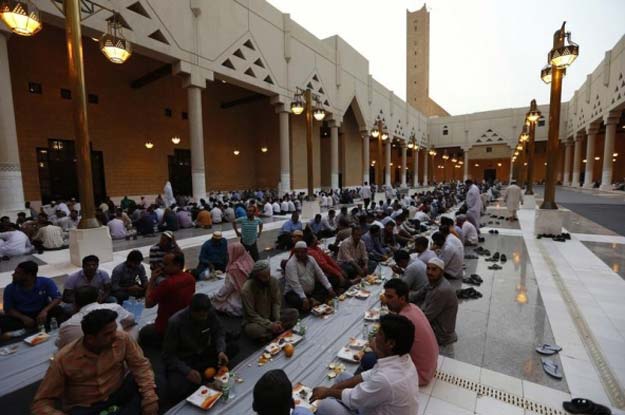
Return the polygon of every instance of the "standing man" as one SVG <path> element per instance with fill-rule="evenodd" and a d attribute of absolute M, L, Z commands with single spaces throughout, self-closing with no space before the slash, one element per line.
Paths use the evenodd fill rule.
<path fill-rule="evenodd" d="M 508 186 L 504 196 L 504 201 L 508 210 L 509 214 L 508 221 L 517 221 L 517 211 L 523 202 L 523 198 L 522 189 L 516 184 L 516 180 L 512 180 L 510 185 Z"/>
<path fill-rule="evenodd" d="M 480 191 L 478 187 L 473 182 L 469 179 L 464 182 L 467 188 L 466 200 L 467 210 L 467 218 L 475 227 L 479 232 L 479 222 L 482 209 L 482 203 L 480 195 Z"/>
<path fill-rule="evenodd" d="M 0 332 L 4 333 L 18 330 L 23 328 L 34 329 L 41 324 L 47 324 L 52 317 L 56 318 L 59 324 L 63 321 L 64 313 L 60 306 L 61 296 L 56 285 L 52 279 L 38 276 L 38 265 L 33 261 L 26 261 L 19 264 L 15 269 L 13 275 L 13 282 L 7 285 L 3 294 L 4 314 L 0 315 Z"/>
<path fill-rule="evenodd" d="M 263 228 L 263 224 L 262 220 L 254 216 L 255 209 L 252 205 L 247 208 L 247 216 L 237 218 L 233 223 L 233 228 L 236 234 L 240 239 L 243 245 L 255 261 L 258 261 L 259 257 L 257 242 L 261 235 Z M 241 225 L 241 230 L 239 231 L 237 224 Z"/>
<path fill-rule="evenodd" d="M 142 253 L 138 250 L 132 250 L 128 255 L 126 261 L 118 265 L 113 269 L 111 281 L 112 287 L 112 295 L 116 298 L 118 303 L 121 304 L 130 297 L 135 297 L 140 298 L 144 297 L 147 286 L 147 278 L 145 269 L 142 263 L 143 259 Z"/>
<path fill-rule="evenodd" d="M 361 198 L 363 199 L 365 212 L 366 212 L 371 201 L 371 196 L 372 194 L 370 186 L 369 187 L 368 182 L 364 182 L 364 184 L 359 193 Z"/>

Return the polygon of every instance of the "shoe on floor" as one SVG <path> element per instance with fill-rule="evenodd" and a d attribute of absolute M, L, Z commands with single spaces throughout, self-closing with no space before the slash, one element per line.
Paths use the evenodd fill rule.
<path fill-rule="evenodd" d="M 547 359 L 543 358 L 541 359 L 543 368 L 546 373 L 556 379 L 562 379 L 563 376 L 561 368 L 559 364 L 554 361 Z"/>
<path fill-rule="evenodd" d="M 499 270 L 503 268 L 496 263 L 488 267 L 488 269 L 495 270 Z"/>
<path fill-rule="evenodd" d="M 548 355 L 553 355 L 561 351 L 562 349 L 560 346 L 551 344 L 541 344 L 537 346 L 535 350 L 540 354 L 550 356 Z"/>
<path fill-rule="evenodd" d="M 562 404 L 563 408 L 569 413 L 574 414 L 586 414 L 609 415 L 612 413 L 609 408 L 599 404 L 597 404 L 590 400 L 581 398 L 575 398 L 570 401 L 564 401 Z"/>
<path fill-rule="evenodd" d="M 500 261 L 505 263 L 507 260 L 507 258 L 505 254 L 502 254 L 500 258 Z"/>

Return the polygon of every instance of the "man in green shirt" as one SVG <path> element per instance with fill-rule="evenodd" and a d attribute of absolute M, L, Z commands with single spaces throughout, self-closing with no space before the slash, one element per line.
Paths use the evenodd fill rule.
<path fill-rule="evenodd" d="M 282 295 L 277 279 L 271 277 L 269 261 L 263 260 L 256 262 L 250 274 L 249 278 L 242 287 L 241 296 L 244 313 L 243 329 L 248 337 L 262 341 L 266 341 L 293 327 L 298 319 L 299 314 L 296 309 L 289 308 L 281 310 L 281 303 Z"/>
<path fill-rule="evenodd" d="M 233 228 L 237 236 L 240 237 L 241 242 L 246 249 L 255 261 L 258 261 L 259 257 L 257 242 L 261 235 L 263 228 L 263 224 L 262 220 L 254 216 L 255 210 L 254 206 L 248 206 L 247 211 L 247 217 L 241 217 L 233 221 Z M 239 231 L 237 224 L 241 225 L 241 230 Z"/>

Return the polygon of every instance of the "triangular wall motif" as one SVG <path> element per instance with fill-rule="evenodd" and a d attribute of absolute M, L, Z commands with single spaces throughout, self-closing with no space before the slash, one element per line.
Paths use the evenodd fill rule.
<path fill-rule="evenodd" d="M 170 44 L 160 30 L 156 30 L 156 31 L 149 35 L 148 37 L 149 37 L 152 39 L 168 45 Z"/>
<path fill-rule="evenodd" d="M 251 67 L 247 69 L 244 73 L 249 76 L 253 77 L 257 77 L 256 76 L 254 72 Z"/>
<path fill-rule="evenodd" d="M 257 66 L 262 67 L 260 68 L 265 68 L 265 66 L 261 59 L 259 58 L 253 63 Z"/>
<path fill-rule="evenodd" d="M 236 69 L 230 60 L 231 59 L 226 59 L 222 64 L 222 66 L 226 67 L 233 70 L 237 70 Z"/>
<path fill-rule="evenodd" d="M 149 19 L 151 19 L 150 15 L 147 12 L 143 6 L 139 1 L 138 1 L 127 7 L 127 9 L 132 11 Z"/>
<path fill-rule="evenodd" d="M 250 49 L 254 51 L 256 50 L 253 44 L 249 38 L 243 45 Z"/>
<path fill-rule="evenodd" d="M 263 81 L 272 85 L 274 84 L 274 83 L 270 76 L 268 74 Z"/>
<path fill-rule="evenodd" d="M 233 54 L 235 56 L 241 59 L 245 60 L 246 58 L 244 54 L 242 53 L 241 49 L 237 49 Z"/>
<path fill-rule="evenodd" d="M 262 56 L 260 50 L 254 40 L 250 37 L 243 37 L 239 42 L 233 45 L 220 56 L 223 62 L 221 66 L 237 72 L 240 77 L 244 75 L 254 79 L 261 86 L 275 85 L 275 78 L 269 69 L 267 63 Z"/>

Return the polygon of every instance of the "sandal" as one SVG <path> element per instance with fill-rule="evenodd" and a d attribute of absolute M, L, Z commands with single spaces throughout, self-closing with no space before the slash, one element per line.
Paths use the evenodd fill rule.
<path fill-rule="evenodd" d="M 471 273 L 470 278 L 478 282 L 482 283 L 483 281 L 483 279 L 477 274 L 472 274 Z"/>
<path fill-rule="evenodd" d="M 551 344 L 541 344 L 537 346 L 535 350 L 540 354 L 545 355 L 553 355 L 561 351 L 563 349 L 560 346 Z"/>
<path fill-rule="evenodd" d="M 493 270 L 499 270 L 503 268 L 496 263 L 488 267 L 488 269 Z"/>
<path fill-rule="evenodd" d="M 500 260 L 503 264 L 504 263 L 507 261 L 507 258 L 505 254 L 502 254 L 500 258 Z"/>
<path fill-rule="evenodd" d="M 541 359 L 543 368 L 546 373 L 556 379 L 562 379 L 563 377 L 562 371 L 559 365 L 555 362 L 551 360 L 546 359 L 542 358 L 544 359 Z"/>
<path fill-rule="evenodd" d="M 564 401 L 562 404 L 563 408 L 568 412 L 574 414 L 585 414 L 610 415 L 611 411 L 608 407 L 598 404 L 597 404 L 590 400 L 581 398 L 575 398 L 570 401 Z"/>

